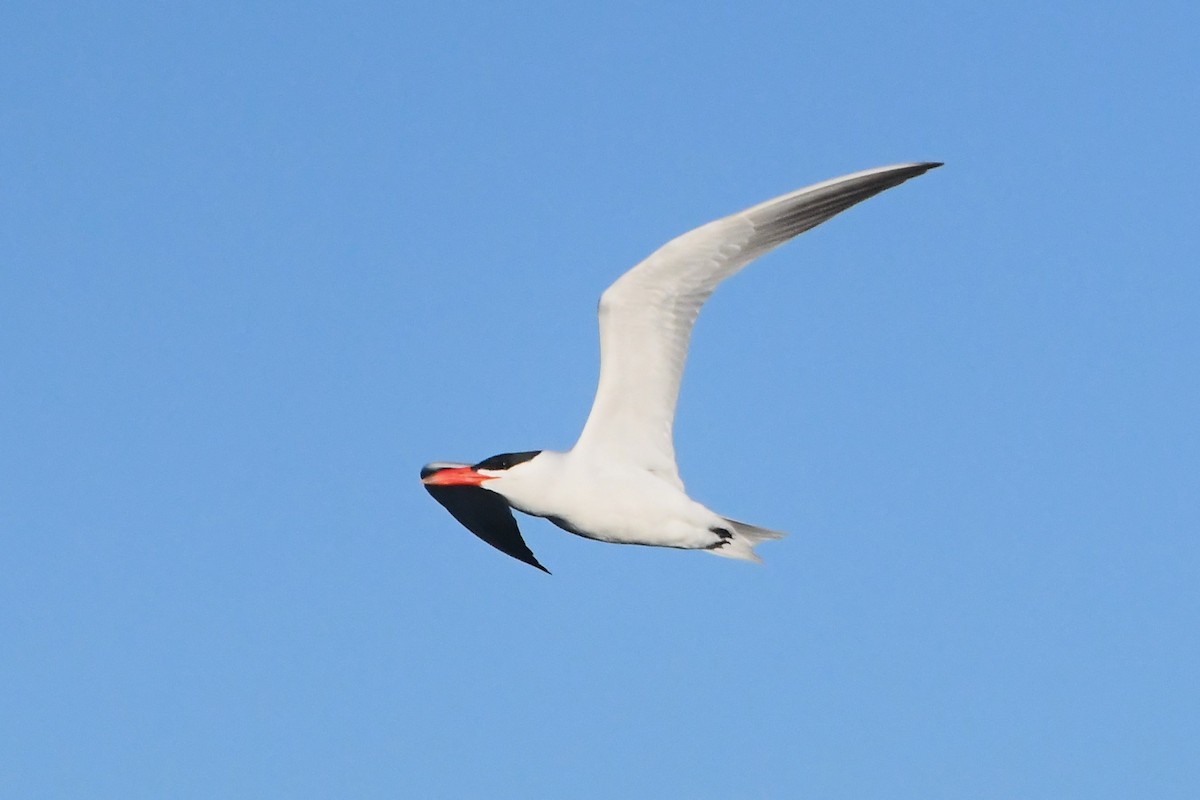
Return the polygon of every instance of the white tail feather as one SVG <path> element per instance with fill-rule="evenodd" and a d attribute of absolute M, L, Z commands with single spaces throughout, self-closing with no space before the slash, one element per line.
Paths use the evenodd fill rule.
<path fill-rule="evenodd" d="M 762 559 L 754 552 L 754 547 L 764 541 L 782 539 L 787 534 L 725 518 L 725 522 L 729 523 L 735 535 L 722 546 L 706 551 L 715 555 L 758 563 L 762 563 Z"/>

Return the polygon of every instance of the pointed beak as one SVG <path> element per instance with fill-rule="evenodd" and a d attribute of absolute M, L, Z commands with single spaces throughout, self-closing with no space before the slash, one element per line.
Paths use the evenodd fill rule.
<path fill-rule="evenodd" d="M 469 466 L 433 468 L 427 467 L 421 470 L 421 482 L 426 485 L 451 486 L 478 486 L 491 477 L 482 475 Z"/>

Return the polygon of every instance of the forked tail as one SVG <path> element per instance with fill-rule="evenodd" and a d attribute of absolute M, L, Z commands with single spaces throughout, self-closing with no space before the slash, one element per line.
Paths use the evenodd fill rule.
<path fill-rule="evenodd" d="M 760 563 L 762 561 L 752 549 L 762 541 L 782 539 L 786 533 L 771 530 L 751 525 L 731 519 L 725 518 L 725 522 L 732 528 L 734 535 L 727 543 L 720 547 L 708 550 L 715 555 Z"/>

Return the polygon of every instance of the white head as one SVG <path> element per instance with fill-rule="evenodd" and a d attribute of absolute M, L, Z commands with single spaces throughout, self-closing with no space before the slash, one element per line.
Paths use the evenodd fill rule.
<path fill-rule="evenodd" d="M 543 451 L 526 451 L 524 452 L 499 454 L 472 465 L 447 462 L 432 462 L 421 469 L 421 483 L 432 485 L 482 486 L 488 488 L 485 483 L 522 471 L 521 466 L 530 462 Z"/>

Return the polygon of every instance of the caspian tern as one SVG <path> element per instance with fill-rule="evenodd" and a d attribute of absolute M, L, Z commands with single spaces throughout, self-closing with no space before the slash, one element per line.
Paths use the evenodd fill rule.
<path fill-rule="evenodd" d="M 718 284 L 766 252 L 860 202 L 942 164 L 929 162 L 895 165 L 859 172 L 800 189 L 699 227 L 667 243 L 623 275 L 603 293 L 599 306 L 601 357 L 599 383 L 593 406 L 577 443 L 567 452 L 537 450 L 496 455 L 474 464 L 434 462 L 421 469 L 422 484 L 470 532 L 507 554 L 546 572 L 525 543 L 510 509 L 547 519 L 571 533 L 606 542 L 699 550 L 730 558 L 759 561 L 753 546 L 785 534 L 725 518 L 687 496 L 678 473 L 673 446 L 673 419 L 692 328 L 699 311 Z"/>

